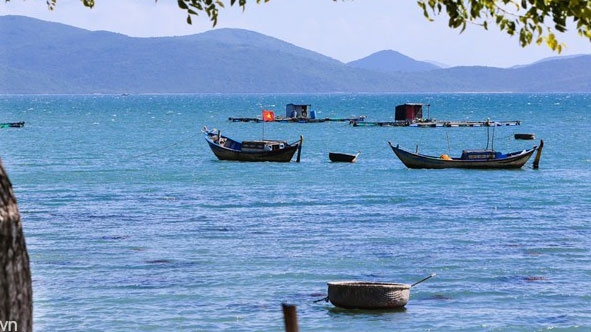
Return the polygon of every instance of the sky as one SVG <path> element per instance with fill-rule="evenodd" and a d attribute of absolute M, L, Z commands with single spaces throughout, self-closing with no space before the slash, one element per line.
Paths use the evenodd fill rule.
<path fill-rule="evenodd" d="M 58 0 L 55 10 L 49 11 L 44 0 L 13 0 L 0 2 L 0 15 L 21 15 L 65 24 L 93 31 L 100 30 L 115 32 L 134 37 L 153 37 L 191 35 L 222 28 L 237 28 L 251 30 L 327 56 L 345 63 L 362 58 L 382 50 L 393 50 L 420 61 L 429 61 L 448 66 L 483 66 L 507 68 L 512 66 L 529 64 L 548 57 L 584 54 L 591 54 L 591 42 L 577 34 L 576 29 L 557 36 L 566 45 L 560 55 L 544 45 L 519 46 L 518 38 L 510 36 L 491 26 L 487 30 L 475 25 L 469 25 L 463 33 L 448 27 L 445 15 L 437 16 L 434 21 L 428 21 L 414 0 L 349 0 L 345 1 L 319 0 L 272 0 L 267 3 L 257 4 L 255 0 L 249 0 L 244 12 L 239 6 L 231 7 L 228 0 L 225 8 L 220 10 L 217 27 L 213 27 L 205 13 L 193 18 L 193 25 L 186 24 L 186 13 L 177 7 L 177 0 L 97 0 L 94 8 L 90 9 L 83 6 L 80 0 Z"/>

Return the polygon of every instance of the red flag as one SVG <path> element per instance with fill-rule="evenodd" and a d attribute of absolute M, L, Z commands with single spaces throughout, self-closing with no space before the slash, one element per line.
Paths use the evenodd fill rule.
<path fill-rule="evenodd" d="M 270 122 L 274 121 L 275 117 L 274 112 L 270 110 L 263 110 L 262 113 L 263 121 L 266 122 Z"/>

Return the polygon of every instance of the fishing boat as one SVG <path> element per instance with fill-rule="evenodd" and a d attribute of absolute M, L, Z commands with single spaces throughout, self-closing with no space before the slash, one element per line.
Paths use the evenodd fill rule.
<path fill-rule="evenodd" d="M 359 153 L 355 154 L 338 153 L 334 152 L 329 152 L 329 158 L 331 162 L 347 162 L 351 163 L 356 162 L 357 158 L 359 155 Z"/>
<path fill-rule="evenodd" d="M 6 123 L 0 123 L 0 128 L 19 128 L 24 127 L 25 123 L 26 122 L 8 122 Z"/>
<path fill-rule="evenodd" d="M 351 281 L 344 281 L 328 282 L 328 296 L 320 300 L 330 301 L 334 306 L 346 309 L 385 310 L 403 308 L 409 301 L 411 288 L 428 279 L 437 274 L 432 274 L 427 277 L 419 281 L 412 284 L 381 282 Z"/>
<path fill-rule="evenodd" d="M 391 309 L 404 307 L 408 302 L 410 295 L 410 285 L 399 283 L 366 282 L 358 281 L 339 281 L 328 283 L 328 299 L 334 306 L 347 309 Z"/>
<path fill-rule="evenodd" d="M 273 162 L 290 162 L 296 152 L 297 152 L 296 162 L 300 162 L 300 158 L 303 141 L 303 136 L 298 140 L 292 143 L 281 140 L 271 140 L 267 139 L 244 141 L 237 141 L 221 134 L 220 130 L 214 129 L 210 130 L 203 128 L 205 139 L 212 151 L 219 160 L 262 162 L 266 161 Z"/>
<path fill-rule="evenodd" d="M 506 154 L 491 149 L 471 150 L 464 150 L 461 156 L 453 158 L 444 153 L 438 157 L 415 153 L 404 150 L 397 145 L 395 146 L 390 142 L 388 142 L 390 146 L 396 155 L 406 167 L 417 169 L 433 169 L 456 168 L 493 169 L 511 169 L 523 167 L 527 162 L 535 151 L 538 152 L 534 162 L 534 168 L 537 168 L 543 145 L 543 141 L 541 141 L 539 146 L 535 146 L 532 148 Z"/>

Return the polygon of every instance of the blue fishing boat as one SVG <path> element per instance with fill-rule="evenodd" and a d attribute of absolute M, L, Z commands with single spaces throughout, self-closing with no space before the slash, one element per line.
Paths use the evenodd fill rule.
<path fill-rule="evenodd" d="M 398 145 L 394 146 L 391 142 L 388 142 L 390 146 L 396 155 L 406 167 L 416 169 L 434 169 L 457 168 L 492 169 L 511 169 L 523 167 L 527 162 L 535 151 L 538 152 L 534 164 L 534 168 L 537 168 L 543 145 L 543 141 L 541 141 L 539 146 L 535 146 L 532 148 L 506 154 L 491 149 L 473 150 L 464 150 L 461 156 L 453 158 L 444 153 L 439 157 L 410 152 L 402 149 Z"/>
<path fill-rule="evenodd" d="M 271 140 L 267 139 L 255 140 L 238 141 L 222 135 L 220 131 L 216 129 L 209 130 L 203 129 L 205 139 L 215 156 L 220 160 L 259 162 L 269 161 L 270 162 L 290 162 L 296 152 L 297 152 L 296 162 L 300 162 L 300 158 L 303 141 L 303 136 L 298 140 L 292 143 L 282 140 Z"/>

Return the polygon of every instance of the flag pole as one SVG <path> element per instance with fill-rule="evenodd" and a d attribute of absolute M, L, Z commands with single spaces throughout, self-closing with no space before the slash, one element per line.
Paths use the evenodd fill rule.
<path fill-rule="evenodd" d="M 264 142 L 265 128 L 265 115 L 263 107 L 261 107 L 261 113 L 263 122 L 262 131 L 262 139 Z"/>
<path fill-rule="evenodd" d="M 262 109 L 261 112 L 263 124 L 263 141 L 264 139 L 264 132 L 265 122 L 270 121 L 268 122 L 273 122 L 275 118 L 274 113 L 274 111 L 266 109 Z"/>

